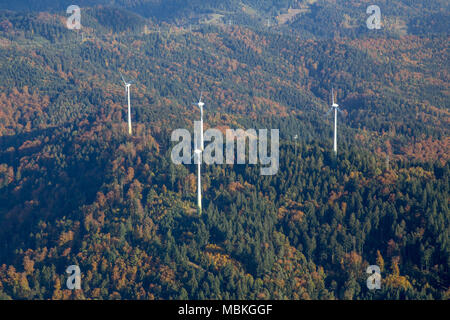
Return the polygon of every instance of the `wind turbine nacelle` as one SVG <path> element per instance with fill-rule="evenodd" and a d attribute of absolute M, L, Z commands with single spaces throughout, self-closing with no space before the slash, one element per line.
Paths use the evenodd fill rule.
<path fill-rule="evenodd" d="M 332 105 L 333 108 L 337 108 L 340 106 L 338 104 L 334 103 Z"/>
<path fill-rule="evenodd" d="M 202 109 L 205 104 L 203 102 L 199 102 L 198 104 L 199 108 L 201 108 Z"/>

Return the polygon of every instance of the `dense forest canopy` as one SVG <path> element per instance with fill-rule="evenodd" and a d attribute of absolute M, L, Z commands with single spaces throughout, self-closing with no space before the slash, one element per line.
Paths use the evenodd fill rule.
<path fill-rule="evenodd" d="M 275 1 L 263 0 L 191 1 L 128 0 L 106 1 L 80 0 L 82 30 L 69 30 L 66 25 L 68 1 L 0 1 L 0 299 L 440 299 L 450 298 L 449 197 L 449 5 L 447 1 L 379 1 L 383 24 L 380 30 L 366 29 L 366 4 L 359 1 Z M 275 176 L 261 176 L 258 165 L 203 165 L 203 213 L 196 214 L 196 165 L 174 165 L 170 159 L 172 130 L 192 127 L 199 115 L 192 105 L 204 91 L 206 128 L 275 128 L 280 130 L 280 169 Z M 339 114 L 339 150 L 337 156 L 332 153 L 332 119 L 326 117 L 332 87 L 343 112 Z M 129 136 L 126 127 L 126 98 L 120 74 L 134 81 L 131 92 L 133 135 Z M 83 275 L 81 290 L 67 290 L 65 269 L 70 265 L 79 265 Z M 381 290 L 368 290 L 366 267 L 378 264 L 383 278 Z"/>

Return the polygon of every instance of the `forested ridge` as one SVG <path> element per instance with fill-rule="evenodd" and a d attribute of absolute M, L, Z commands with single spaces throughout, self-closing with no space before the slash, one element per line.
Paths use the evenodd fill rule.
<path fill-rule="evenodd" d="M 86 0 L 80 32 L 65 28 L 65 7 L 50 9 L 47 3 L 18 1 L 0 8 L 25 11 L 0 10 L 0 299 L 421 299 L 449 299 L 449 123 L 448 28 L 436 16 L 449 17 L 446 5 L 438 1 L 434 5 L 419 1 L 391 1 L 385 30 L 372 33 L 365 30 L 365 9 L 352 0 L 347 6 L 338 0 L 334 12 L 329 1 L 279 1 L 231 1 L 190 2 L 169 1 L 165 8 L 160 1 L 117 1 L 114 5 Z M 198 217 L 195 205 L 196 182 L 195 165 L 174 165 L 170 159 L 172 130 L 183 128 L 192 129 L 199 112 L 192 105 L 203 89 L 205 100 L 205 124 L 207 128 L 280 128 L 280 169 L 275 176 L 261 176 L 258 165 L 203 165 L 204 212 Z M 339 150 L 336 157 L 332 152 L 332 120 L 324 116 L 329 107 L 329 93 L 333 86 L 343 111 L 339 116 Z M 131 95 L 134 136 L 127 135 L 125 94 L 119 72 L 134 82 Z M 67 290 L 65 269 L 75 263 L 82 271 L 82 290 Z M 383 273 L 381 290 L 368 290 L 366 267 L 377 264 Z M 264 28 L 265 17 L 285 15 L 289 7 L 307 11 L 271 28 Z M 207 15 L 227 11 L 235 13 L 212 23 Z M 347 18 L 359 12 L 360 22 Z M 247 13 L 236 13 L 245 4 Z M 328 28 L 321 21 L 335 21 Z"/>

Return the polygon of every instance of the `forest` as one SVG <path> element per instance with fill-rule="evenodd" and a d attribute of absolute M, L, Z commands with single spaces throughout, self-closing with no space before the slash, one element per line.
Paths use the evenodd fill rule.
<path fill-rule="evenodd" d="M 119 0 L 113 7 L 106 1 L 78 1 L 82 9 L 82 30 L 68 30 L 65 2 L 20 0 L 0 3 L 0 299 L 251 299 L 312 300 L 450 299 L 449 129 L 449 9 L 446 1 L 381 1 L 385 23 L 379 32 L 365 28 L 366 8 L 357 1 L 207 1 Z M 259 165 L 202 165 L 203 213 L 196 213 L 196 165 L 175 165 L 170 160 L 172 131 L 181 127 L 192 131 L 199 114 L 194 105 L 203 90 L 205 105 L 205 128 L 280 129 L 280 169 L 275 176 L 261 176 Z M 339 148 L 336 156 L 332 151 L 333 119 L 327 115 L 332 87 L 343 112 L 339 114 Z M 128 135 L 126 97 L 120 73 L 134 82 L 131 91 L 133 135 Z M 379 265 L 383 282 L 380 290 L 369 290 L 366 284 L 368 265 Z M 81 290 L 68 290 L 66 268 L 70 265 L 78 265 L 82 273 Z M 284 22 L 290 8 L 304 11 Z M 274 26 L 264 26 L 269 16 Z M 216 14 L 222 18 L 211 21 Z"/>

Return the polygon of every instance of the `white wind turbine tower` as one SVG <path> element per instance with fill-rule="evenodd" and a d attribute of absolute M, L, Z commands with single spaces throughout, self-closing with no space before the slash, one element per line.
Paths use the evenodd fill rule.
<path fill-rule="evenodd" d="M 198 211 L 200 215 L 202 211 L 202 204 L 201 185 L 201 166 L 202 156 L 202 152 L 201 150 L 196 148 L 194 151 L 194 155 L 197 159 L 197 201 Z"/>
<path fill-rule="evenodd" d="M 133 82 L 126 82 L 126 81 L 121 73 L 120 73 L 122 80 L 126 88 L 127 95 L 128 99 L 128 129 L 129 135 L 132 135 L 132 130 L 131 117 L 131 113 L 130 96 L 130 87 L 132 83 Z"/>
<path fill-rule="evenodd" d="M 199 213 L 200 215 L 202 211 L 202 206 L 201 183 L 201 171 L 202 153 L 204 149 L 203 125 L 203 109 L 204 103 L 202 102 L 202 98 L 203 92 L 202 92 L 198 103 L 197 104 L 200 110 L 201 115 L 200 126 L 201 126 L 200 131 L 200 146 L 197 145 L 197 139 L 194 139 L 195 146 L 194 147 L 194 156 L 196 156 L 197 160 L 197 202 Z"/>
<path fill-rule="evenodd" d="M 334 89 L 332 89 L 332 105 L 330 109 L 327 114 L 327 115 L 332 111 L 334 110 L 334 139 L 333 150 L 336 155 L 337 153 L 337 111 L 342 112 L 339 108 L 339 106 L 336 102 L 335 104 L 334 95 Z"/>

